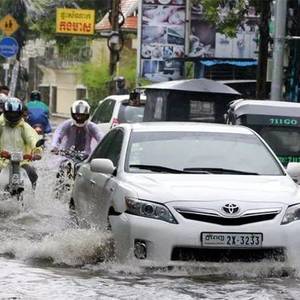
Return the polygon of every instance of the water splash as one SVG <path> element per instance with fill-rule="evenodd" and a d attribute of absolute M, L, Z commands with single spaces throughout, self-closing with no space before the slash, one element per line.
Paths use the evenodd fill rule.
<path fill-rule="evenodd" d="M 2 243 L 0 247 L 0 253 L 26 261 L 42 263 L 48 262 L 50 264 L 56 265 L 79 266 L 87 264 L 92 264 L 109 259 L 111 256 L 111 238 L 109 234 L 95 230 L 73 229 L 69 229 L 64 231 L 53 234 L 47 235 L 40 241 L 25 239 L 20 239 L 16 241 L 12 240 Z"/>

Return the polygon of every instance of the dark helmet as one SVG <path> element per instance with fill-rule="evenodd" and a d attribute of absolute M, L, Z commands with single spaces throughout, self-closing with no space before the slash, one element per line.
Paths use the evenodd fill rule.
<path fill-rule="evenodd" d="M 17 98 L 13 97 L 7 97 L 7 99 L 4 104 L 3 112 L 5 120 L 9 122 L 12 125 L 16 125 L 21 119 L 23 115 L 23 108 L 21 100 Z"/>
<path fill-rule="evenodd" d="M 117 82 L 116 83 L 117 88 L 124 88 L 125 86 L 125 78 L 122 76 L 118 76 L 113 79 Z"/>
<path fill-rule="evenodd" d="M 31 92 L 30 99 L 31 100 L 37 100 L 41 101 L 41 95 L 40 91 L 36 90 L 34 90 Z"/>

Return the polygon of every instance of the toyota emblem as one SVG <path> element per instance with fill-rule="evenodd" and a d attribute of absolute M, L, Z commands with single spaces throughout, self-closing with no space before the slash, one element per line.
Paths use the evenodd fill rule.
<path fill-rule="evenodd" d="M 232 215 L 237 213 L 239 212 L 239 208 L 236 204 L 231 203 L 224 205 L 222 208 L 222 209 L 225 213 L 230 214 Z"/>

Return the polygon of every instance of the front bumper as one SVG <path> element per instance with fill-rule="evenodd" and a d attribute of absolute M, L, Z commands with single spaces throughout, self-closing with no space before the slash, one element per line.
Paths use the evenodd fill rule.
<path fill-rule="evenodd" d="M 300 222 L 296 221 L 286 225 L 280 225 L 282 217 L 280 214 L 272 220 L 237 226 L 226 226 L 185 219 L 184 217 L 177 218 L 180 224 L 171 224 L 163 221 L 151 219 L 124 213 L 118 216 L 110 216 L 110 220 L 116 243 L 116 247 L 117 253 L 120 258 L 134 258 L 134 249 L 135 241 L 144 241 L 147 248 L 147 253 L 146 260 L 155 261 L 167 263 L 173 260 L 186 260 L 182 255 L 182 251 L 198 253 L 198 258 L 206 253 L 215 253 L 217 258 L 217 252 L 226 253 L 232 251 L 236 256 L 238 252 L 247 253 L 276 251 L 274 252 L 282 255 L 288 247 L 299 247 L 300 241 L 299 235 L 300 229 Z M 203 247 L 201 243 L 201 232 L 253 233 L 263 233 L 263 238 L 262 247 L 256 248 L 242 248 L 234 249 L 228 248 L 224 249 L 211 247 Z M 191 259 L 196 259 L 196 256 L 190 256 Z"/>

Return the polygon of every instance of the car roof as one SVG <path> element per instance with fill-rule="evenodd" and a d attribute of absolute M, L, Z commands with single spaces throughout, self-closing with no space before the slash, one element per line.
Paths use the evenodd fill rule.
<path fill-rule="evenodd" d="M 140 123 L 128 123 L 119 125 L 118 127 L 123 127 L 129 130 L 142 132 L 151 131 L 179 131 L 186 132 L 184 131 L 199 132 L 211 132 L 226 133 L 249 134 L 253 134 L 252 130 L 246 127 L 242 126 L 234 126 L 230 125 L 213 123 L 189 122 L 142 122 Z"/>
<path fill-rule="evenodd" d="M 129 94 L 124 94 L 126 95 L 110 95 L 103 99 L 98 102 L 99 104 L 104 101 L 108 99 L 112 99 L 116 101 L 117 102 L 121 102 L 125 100 L 128 100 L 129 102 Z M 141 98 L 140 98 L 143 102 L 146 101 L 146 97 L 145 95 L 141 95 Z"/>
<path fill-rule="evenodd" d="M 275 115 L 295 117 L 300 117 L 300 103 L 294 102 L 279 101 L 269 100 L 248 100 L 240 99 L 236 100 L 230 104 L 230 108 L 233 109 L 236 116 L 240 116 L 244 114 L 258 114 Z"/>

